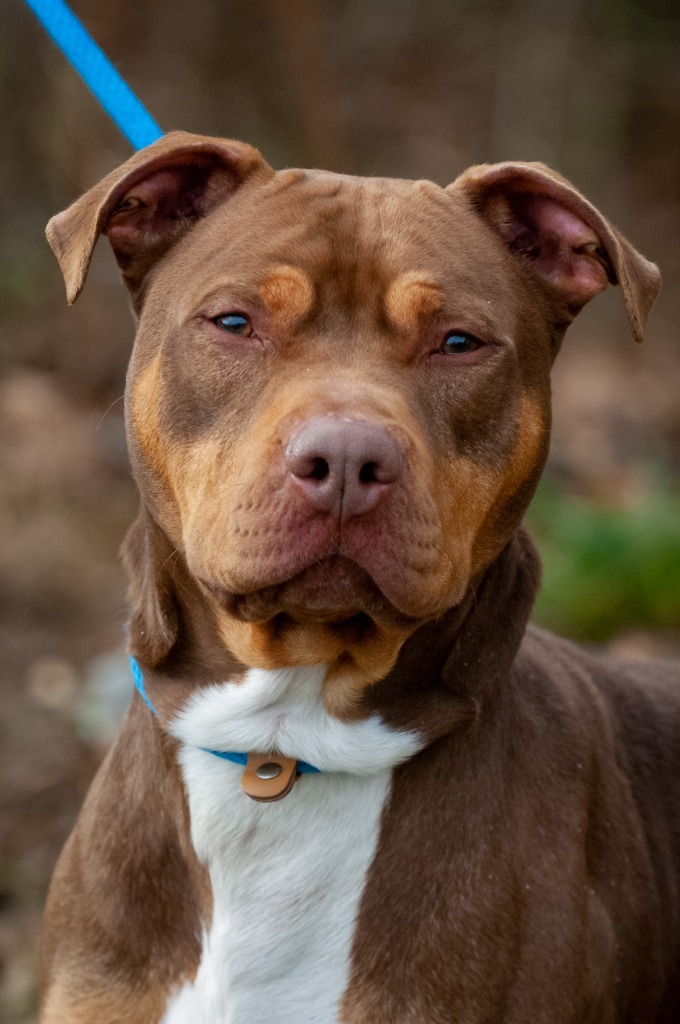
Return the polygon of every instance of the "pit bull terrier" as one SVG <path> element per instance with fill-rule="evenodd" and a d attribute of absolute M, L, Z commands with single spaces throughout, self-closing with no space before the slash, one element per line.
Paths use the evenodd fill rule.
<path fill-rule="evenodd" d="M 585 303 L 608 284 L 620 284 L 633 336 L 640 341 L 660 274 L 568 181 L 539 163 L 472 166 L 450 185 L 270 168 L 257 150 L 239 142 L 174 132 L 135 155 L 50 223 L 47 234 L 64 273 L 69 302 L 81 291 L 97 237 L 109 236 L 139 324 L 127 382 L 127 429 L 142 508 L 123 548 L 130 581 L 129 643 L 139 690 L 59 861 L 50 890 L 44 927 L 42 1024 L 675 1024 L 680 1014 L 680 668 L 671 664 L 617 665 L 527 624 L 539 578 L 539 560 L 520 523 L 544 466 L 550 433 L 550 371 L 566 328 Z"/>

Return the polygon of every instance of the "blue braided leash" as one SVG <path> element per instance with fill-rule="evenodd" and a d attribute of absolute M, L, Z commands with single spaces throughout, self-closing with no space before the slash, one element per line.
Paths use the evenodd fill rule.
<path fill-rule="evenodd" d="M 107 57 L 63 0 L 24 0 L 122 133 L 135 149 L 145 147 L 160 138 L 164 133 L 132 91 Z"/>
<path fill-rule="evenodd" d="M 138 692 L 149 709 L 156 716 L 156 710 L 146 692 L 142 670 L 134 657 L 130 656 L 130 662 L 133 678 Z M 232 752 L 226 752 L 205 748 L 200 748 L 215 756 L 245 766 L 247 762 L 248 753 Z M 297 773 L 320 773 L 319 769 L 303 761 L 297 761 Z"/>

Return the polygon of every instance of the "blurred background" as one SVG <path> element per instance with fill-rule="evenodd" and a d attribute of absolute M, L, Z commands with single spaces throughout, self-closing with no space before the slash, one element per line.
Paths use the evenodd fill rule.
<path fill-rule="evenodd" d="M 572 180 L 663 270 L 666 284 L 641 348 L 630 339 L 618 288 L 588 306 L 568 336 L 555 373 L 555 428 L 550 468 L 529 517 L 545 561 L 545 586 L 536 614 L 540 621 L 585 642 L 606 643 L 622 658 L 680 653 L 680 108 L 680 10 L 673 0 L 312 0 L 75 0 L 74 8 L 164 129 L 176 128 L 242 138 L 260 147 L 273 166 L 314 165 L 351 173 L 431 178 L 444 185 L 470 163 L 516 158 L 546 161 Z M 36 946 L 41 906 L 52 866 L 131 691 L 124 653 L 125 582 L 116 552 L 137 505 L 126 460 L 121 396 L 133 331 L 126 296 L 105 245 L 98 251 L 85 292 L 75 307 L 67 308 L 60 275 L 42 234 L 46 220 L 129 155 L 129 148 L 20 0 L 3 0 L 0 43 L 0 651 L 0 1020 L 12 1024 L 35 1021 Z"/>

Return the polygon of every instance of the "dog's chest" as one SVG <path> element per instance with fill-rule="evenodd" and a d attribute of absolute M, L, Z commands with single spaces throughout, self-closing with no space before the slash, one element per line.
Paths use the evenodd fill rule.
<path fill-rule="evenodd" d="M 215 687 L 200 694 L 173 730 L 186 741 L 180 754 L 192 821 L 192 838 L 199 858 L 208 865 L 213 893 L 213 915 L 210 929 L 203 937 L 202 959 L 195 979 L 172 996 L 162 1024 L 290 1024 L 328 1024 L 337 1018 L 339 1004 L 349 979 L 351 947 L 358 905 L 378 839 L 381 813 L 389 795 L 392 766 L 415 752 L 421 743 L 414 734 L 392 732 L 377 719 L 350 725 L 328 718 L 319 699 L 322 670 L 306 669 L 287 673 L 254 673 L 244 684 Z M 195 747 L 199 731 L 204 745 L 213 749 L 276 749 L 290 757 L 295 743 L 297 756 L 325 769 L 318 775 L 303 775 L 287 798 L 272 804 L 254 803 L 240 791 L 240 769 Z M 353 754 L 364 775 L 350 769 Z"/>

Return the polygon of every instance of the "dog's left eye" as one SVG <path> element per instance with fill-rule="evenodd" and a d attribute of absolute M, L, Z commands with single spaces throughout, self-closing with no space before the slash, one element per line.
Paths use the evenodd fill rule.
<path fill-rule="evenodd" d="M 247 337 L 253 335 L 253 328 L 250 319 L 245 315 L 238 313 L 227 313 L 214 318 L 213 321 L 218 328 L 228 333 Z"/>
<path fill-rule="evenodd" d="M 455 331 L 447 335 L 442 345 L 441 351 L 446 354 L 462 354 L 474 351 L 482 347 L 482 342 L 472 335 L 465 332 Z"/>

